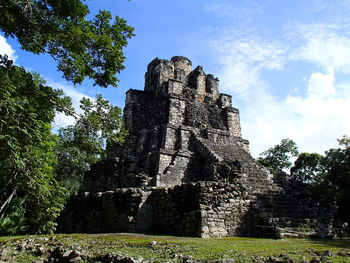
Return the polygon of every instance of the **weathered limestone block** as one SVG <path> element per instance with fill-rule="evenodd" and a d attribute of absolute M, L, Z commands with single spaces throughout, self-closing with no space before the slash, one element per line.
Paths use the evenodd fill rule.
<path fill-rule="evenodd" d="M 148 65 L 148 70 L 145 75 L 145 91 L 150 92 L 155 92 L 159 86 L 161 86 L 170 79 L 174 79 L 174 64 L 169 61 L 156 58 Z"/>
<path fill-rule="evenodd" d="M 173 126 L 178 127 L 183 123 L 185 110 L 186 104 L 184 100 L 176 98 L 170 98 L 169 105 L 169 124 Z"/>
<path fill-rule="evenodd" d="M 206 94 L 207 92 L 209 97 L 210 96 L 212 100 L 212 101 L 216 101 L 218 99 L 219 95 L 219 79 L 214 77 L 212 74 L 208 74 L 206 77 Z"/>
<path fill-rule="evenodd" d="M 170 166 L 173 160 L 173 159 L 172 155 L 168 154 L 163 154 L 162 152 L 159 156 L 159 163 L 158 174 L 160 174 L 165 173 Z"/>
<path fill-rule="evenodd" d="M 232 107 L 232 97 L 230 95 L 224 94 L 220 94 L 220 106 L 223 108 Z"/>
<path fill-rule="evenodd" d="M 195 99 L 200 102 L 204 102 L 204 100 L 206 96 L 206 76 L 202 68 L 203 67 L 198 66 L 195 70 L 194 72 L 193 79 L 193 86 L 196 90 L 196 94 Z"/>
<path fill-rule="evenodd" d="M 172 127 L 166 127 L 165 129 L 165 133 L 163 138 L 162 147 L 167 150 L 177 150 L 178 146 L 178 130 Z"/>
<path fill-rule="evenodd" d="M 181 128 L 179 134 L 181 139 L 179 143 L 179 148 L 183 150 L 184 151 L 189 151 L 190 141 L 191 136 L 192 134 L 190 130 Z"/>
<path fill-rule="evenodd" d="M 170 61 L 174 63 L 175 71 L 175 79 L 179 80 L 180 81 L 185 82 L 187 77 L 190 73 L 192 70 L 192 62 L 187 58 L 179 56 L 176 56 L 171 59 L 172 60 Z"/>
<path fill-rule="evenodd" d="M 226 114 L 227 112 L 227 123 L 230 134 L 235 137 L 241 137 L 241 131 L 240 122 L 239 113 L 238 109 L 232 108 L 225 108 L 227 109 Z"/>
<path fill-rule="evenodd" d="M 168 85 L 168 91 L 166 91 L 170 94 L 171 93 L 178 94 L 182 94 L 182 89 L 183 87 L 182 82 L 181 82 L 178 80 L 169 80 Z"/>

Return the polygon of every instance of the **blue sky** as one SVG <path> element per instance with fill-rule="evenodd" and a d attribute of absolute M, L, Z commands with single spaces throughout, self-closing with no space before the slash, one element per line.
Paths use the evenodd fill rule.
<path fill-rule="evenodd" d="M 337 145 L 336 139 L 346 134 L 350 135 L 350 15 L 350 0 L 214 0 L 131 0 L 92 0 L 87 2 L 93 15 L 100 9 L 106 9 L 127 20 L 129 25 L 135 27 L 135 35 L 125 50 L 126 68 L 119 76 L 120 81 L 118 89 L 93 87 L 90 81 L 85 81 L 82 86 L 73 87 L 71 83 L 65 82 L 57 71 L 55 62 L 48 55 L 35 55 L 22 51 L 15 40 L 0 38 L 0 53 L 6 53 L 12 56 L 18 64 L 43 75 L 51 86 L 63 89 L 77 101 L 83 96 L 93 96 L 100 92 L 114 104 L 123 107 L 125 98 L 125 92 L 129 89 L 143 89 L 144 75 L 148 63 L 155 57 L 170 59 L 174 55 L 183 55 L 192 60 L 193 66 L 202 65 L 206 73 L 211 73 L 220 79 L 221 92 L 232 94 L 233 106 L 240 109 L 243 137 L 250 140 L 252 153 L 256 158 L 259 153 L 278 143 L 284 138 L 291 138 L 297 143 L 301 151 L 322 153 L 326 150 Z M 58 116 L 55 126 L 67 123 L 67 118 Z"/>

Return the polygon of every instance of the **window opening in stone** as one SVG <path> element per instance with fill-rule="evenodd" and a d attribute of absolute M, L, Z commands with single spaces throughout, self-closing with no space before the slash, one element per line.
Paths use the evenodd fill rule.
<path fill-rule="evenodd" d="M 205 86 L 206 90 L 207 93 L 212 93 L 213 91 L 212 85 L 213 87 L 212 81 L 209 80 L 209 82 L 207 79 L 206 84 L 206 88 Z"/>
<path fill-rule="evenodd" d="M 185 78 L 185 74 L 184 70 L 178 69 L 175 71 L 175 79 L 181 81 L 183 81 Z"/>

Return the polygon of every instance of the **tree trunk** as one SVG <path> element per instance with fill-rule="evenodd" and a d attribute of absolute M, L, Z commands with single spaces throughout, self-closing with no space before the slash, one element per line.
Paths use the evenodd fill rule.
<path fill-rule="evenodd" d="M 13 197 L 16 192 L 16 189 L 14 189 L 10 196 L 9 196 L 3 204 L 0 209 L 0 215 L 1 215 L 0 219 L 2 219 L 5 213 L 3 213 L 4 210 L 7 204 L 8 205 L 10 203 Z"/>

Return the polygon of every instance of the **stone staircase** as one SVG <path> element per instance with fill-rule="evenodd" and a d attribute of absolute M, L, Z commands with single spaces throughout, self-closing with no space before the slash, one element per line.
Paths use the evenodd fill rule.
<path fill-rule="evenodd" d="M 190 156 L 191 157 L 190 153 L 183 151 L 180 149 L 173 153 L 170 163 L 168 164 L 162 172 L 160 172 L 158 176 L 160 176 L 165 182 L 172 183 L 176 182 L 177 184 L 181 184 L 186 171 L 189 160 Z"/>
<path fill-rule="evenodd" d="M 253 157 L 239 146 L 238 143 L 231 139 L 230 142 L 225 144 L 216 144 L 207 139 L 202 138 L 195 134 L 193 134 L 194 141 L 199 150 L 208 161 L 209 162 L 215 162 L 219 163 L 228 160 L 238 161 L 239 163 L 243 164 L 241 174 L 235 183 L 241 184 L 246 187 L 249 192 L 256 193 L 264 193 L 279 192 L 280 188 L 272 182 L 272 177 L 266 168 L 256 162 Z"/>
<path fill-rule="evenodd" d="M 254 221 L 254 234 L 258 236 L 276 236 L 280 238 L 291 237 L 325 237 L 330 236 L 332 231 L 329 227 L 332 223 L 332 213 L 329 209 L 332 200 L 331 200 L 317 196 L 313 196 L 306 193 L 296 193 L 290 192 L 284 193 L 282 192 L 277 194 L 263 195 L 258 196 L 253 206 L 253 211 L 255 216 Z"/>
<path fill-rule="evenodd" d="M 223 158 L 209 147 L 209 145 L 205 139 L 201 138 L 197 135 L 194 132 L 193 134 L 193 138 L 196 145 L 199 149 L 198 149 L 206 158 L 210 162 L 222 162 L 223 160 Z"/>
<path fill-rule="evenodd" d="M 244 187 L 251 197 L 252 201 L 253 227 L 253 235 L 259 236 L 285 238 L 286 237 L 310 237 L 315 236 L 324 237 L 331 235 L 329 227 L 332 223 L 332 215 L 333 211 L 328 210 L 332 206 L 329 200 L 308 194 L 307 190 L 299 185 L 297 188 L 290 185 L 282 187 L 273 181 L 272 176 L 267 169 L 255 161 L 253 157 L 239 146 L 233 139 L 224 144 L 216 144 L 195 134 L 193 137 L 196 145 L 203 154 L 204 158 L 214 162 L 223 162 L 226 160 L 233 160 L 243 164 L 241 168 L 241 176 L 233 183 L 238 184 Z"/>

